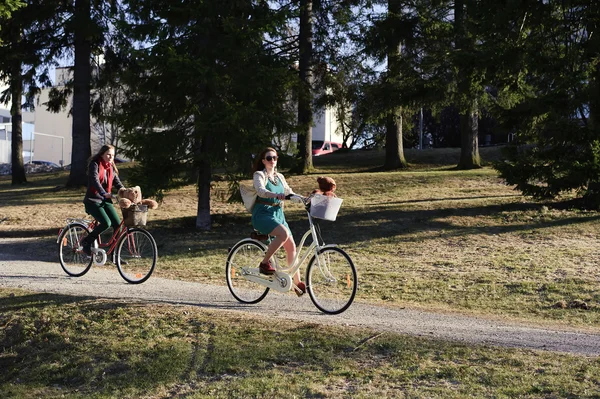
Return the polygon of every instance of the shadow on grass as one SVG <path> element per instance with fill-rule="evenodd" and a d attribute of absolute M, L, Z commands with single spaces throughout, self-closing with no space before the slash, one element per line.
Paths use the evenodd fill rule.
<path fill-rule="evenodd" d="M 457 225 L 441 219 L 449 217 L 472 217 L 498 215 L 502 213 L 517 213 L 539 209 L 541 204 L 531 203 L 514 203 L 456 208 L 452 207 L 438 208 L 430 210 L 410 210 L 390 209 L 389 205 L 403 204 L 408 202 L 401 201 L 383 206 L 375 206 L 367 211 L 353 212 L 349 209 L 335 222 L 319 221 L 329 238 L 325 241 L 348 245 L 356 244 L 366 240 L 386 238 L 399 238 L 409 235 L 421 241 L 423 237 L 414 237 L 414 233 L 425 232 L 439 232 L 439 238 L 485 234 L 492 235 L 530 230 L 534 230 L 585 223 L 600 220 L 600 215 L 596 214 L 587 216 L 571 217 L 552 220 L 540 220 L 533 222 L 524 222 L 520 224 L 499 224 L 480 226 L 465 226 Z M 456 198 L 457 201 L 470 198 Z M 417 200 L 414 202 L 425 202 L 425 200 Z M 442 201 L 442 199 L 433 199 L 433 201 Z M 561 204 L 557 204 L 557 208 L 561 208 Z"/>
<path fill-rule="evenodd" d="M 520 195 L 497 195 L 491 196 L 453 197 L 421 199 L 391 202 L 383 205 L 374 205 L 367 209 L 354 210 L 350 207 L 343 209 L 336 222 L 315 220 L 320 226 L 325 242 L 343 245 L 353 245 L 374 239 L 388 238 L 423 239 L 414 235 L 421 232 L 439 232 L 440 238 L 483 234 L 492 235 L 578 224 L 600 220 L 600 215 L 596 213 L 558 219 L 544 218 L 519 221 L 520 213 L 539 210 L 543 204 L 515 202 L 474 206 L 462 206 L 461 201 L 514 198 Z M 179 256 L 188 253 L 192 249 L 198 253 L 225 250 L 239 240 L 249 236 L 252 229 L 249 213 L 228 213 L 212 215 L 213 225 L 211 231 L 198 231 L 195 226 L 195 217 L 185 217 L 163 220 L 149 221 L 147 229 L 155 237 L 160 255 Z M 0 243 L 0 253 L 9 253 L 22 259 L 56 260 L 55 239 L 59 229 L 40 229 L 36 230 L 17 230 L 0 232 L 0 238 L 23 238 L 44 237 L 48 240 Z M 301 211 L 293 211 L 285 214 L 297 242 L 308 227 L 305 214 Z M 444 219 L 466 217 L 471 218 L 479 216 L 490 217 L 484 225 L 464 225 L 456 224 Z M 402 209 L 402 205 L 449 201 L 447 206 L 436 205 L 436 209 Z M 561 202 L 544 204 L 553 209 L 569 209 L 574 202 Z M 516 215 L 513 223 L 504 223 L 502 217 Z M 494 224 L 494 217 L 499 221 Z"/>
<path fill-rule="evenodd" d="M 43 308 L 51 306 L 63 305 L 73 303 L 80 303 L 83 301 L 95 301 L 95 298 L 86 296 L 73 296 L 54 294 L 47 294 L 41 293 L 39 294 L 34 294 L 14 296 L 0 298 L 0 312 L 6 312 L 14 310 L 21 310 L 25 308 Z"/>
<path fill-rule="evenodd" d="M 16 229 L 12 230 L 0 231 L 0 238 L 33 238 L 52 237 L 55 242 L 58 235 L 59 228 L 44 228 L 42 229 Z M 0 244 L 0 248 L 3 246 L 4 245 Z M 0 249 L 0 253 L 2 252 Z"/>

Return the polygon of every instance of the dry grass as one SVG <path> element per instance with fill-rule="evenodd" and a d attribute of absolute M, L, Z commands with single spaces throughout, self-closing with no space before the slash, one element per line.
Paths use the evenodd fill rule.
<path fill-rule="evenodd" d="M 338 183 L 338 195 L 345 201 L 335 223 L 323 221 L 321 227 L 326 242 L 338 244 L 350 253 L 359 271 L 359 292 L 356 300 L 381 303 L 527 320 L 538 324 L 555 323 L 600 330 L 600 256 L 598 243 L 600 213 L 570 209 L 560 202 L 545 204 L 533 202 L 506 186 L 489 167 L 471 171 L 457 171 L 453 169 L 458 150 L 440 150 L 436 159 L 434 149 L 422 152 L 407 151 L 407 159 L 413 165 L 408 171 L 380 172 L 376 170 L 382 161 L 382 153 L 365 151 L 315 158 L 318 173 L 332 176 Z M 251 231 L 250 218 L 241 204 L 227 204 L 227 186 L 223 181 L 214 184 L 212 203 L 213 229 L 209 232 L 195 231 L 196 191 L 192 186 L 168 194 L 160 208 L 150 214 L 148 227 L 157 240 L 161 257 L 154 275 L 224 285 L 223 272 L 227 249 Z M 66 217 L 84 217 L 81 191 L 52 190 L 66 180 L 64 175 L 30 176 L 31 183 L 23 187 L 11 187 L 7 178 L 0 179 L 0 229 L 0 235 L 44 237 L 46 245 L 37 246 L 41 256 L 54 260 L 53 238 Z M 306 225 L 303 211 L 298 205 L 288 204 L 286 213 L 296 239 L 304 232 Z M 298 193 L 307 193 L 314 188 L 316 175 L 287 177 L 290 184 Z M 498 158 L 498 154 L 489 150 L 488 159 Z M 127 169 L 122 169 L 126 180 Z"/>

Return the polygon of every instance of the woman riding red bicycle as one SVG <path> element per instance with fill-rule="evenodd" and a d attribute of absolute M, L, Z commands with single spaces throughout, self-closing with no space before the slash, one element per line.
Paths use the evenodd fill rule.
<path fill-rule="evenodd" d="M 99 223 L 97 227 L 82 241 L 83 247 L 83 251 L 86 255 L 91 256 L 91 247 L 101 234 L 112 226 L 114 230 L 119 227 L 121 220 L 113 205 L 111 192 L 113 188 L 118 189 L 124 187 L 118 176 L 118 170 L 114 163 L 115 149 L 113 145 L 103 145 L 98 152 L 90 158 L 88 169 L 88 184 L 86 193 L 83 201 L 86 212 L 94 217 Z"/>

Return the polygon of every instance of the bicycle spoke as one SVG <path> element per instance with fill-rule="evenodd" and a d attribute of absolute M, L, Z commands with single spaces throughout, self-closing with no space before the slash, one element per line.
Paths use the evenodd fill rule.
<path fill-rule="evenodd" d="M 249 281 L 244 276 L 248 274 L 258 274 L 258 264 L 263 260 L 265 249 L 254 241 L 247 240 L 239 243 L 234 246 L 229 254 L 226 265 L 226 271 L 227 283 L 231 293 L 239 301 L 245 303 L 256 303 L 262 300 L 267 294 L 269 289 L 255 282 Z"/>
<path fill-rule="evenodd" d="M 336 314 L 343 312 L 348 308 L 354 299 L 357 287 L 357 278 L 355 268 L 349 256 L 342 250 L 336 247 L 322 249 L 310 262 L 307 272 L 308 292 L 315 306 L 325 313 Z"/>
<path fill-rule="evenodd" d="M 71 224 L 64 229 L 59 239 L 59 260 L 62 268 L 69 276 L 78 277 L 84 275 L 90 268 L 92 264 L 92 258 L 83 253 L 81 241 L 89 234 L 86 226 L 82 224 Z"/>
<path fill-rule="evenodd" d="M 157 249 L 156 244 L 152 236 L 144 229 L 130 229 L 127 233 L 123 235 L 118 244 L 116 250 L 115 259 L 120 275 L 128 282 L 134 284 L 141 283 L 147 280 L 153 271 L 156 264 L 157 256 Z"/>

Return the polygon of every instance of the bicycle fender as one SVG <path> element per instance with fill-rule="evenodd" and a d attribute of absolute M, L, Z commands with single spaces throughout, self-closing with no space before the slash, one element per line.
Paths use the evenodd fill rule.
<path fill-rule="evenodd" d="M 236 247 L 242 244 L 243 243 L 248 243 L 250 242 L 258 244 L 260 247 L 266 250 L 267 246 L 262 242 L 258 240 L 250 238 L 246 238 L 238 242 L 233 246 Z"/>
<path fill-rule="evenodd" d="M 64 227 L 60 229 L 58 234 L 57 236 L 56 243 L 58 244 L 60 243 L 60 239 L 63 232 L 63 231 L 67 230 L 72 226 L 76 225 L 80 226 L 84 228 L 89 232 L 89 230 L 88 226 L 83 223 L 79 222 L 73 222 L 75 223 L 70 223 L 68 224 Z"/>
<path fill-rule="evenodd" d="M 319 252 L 324 249 L 329 248 L 338 248 L 340 247 L 336 244 L 326 244 L 328 245 L 321 246 Z"/>

